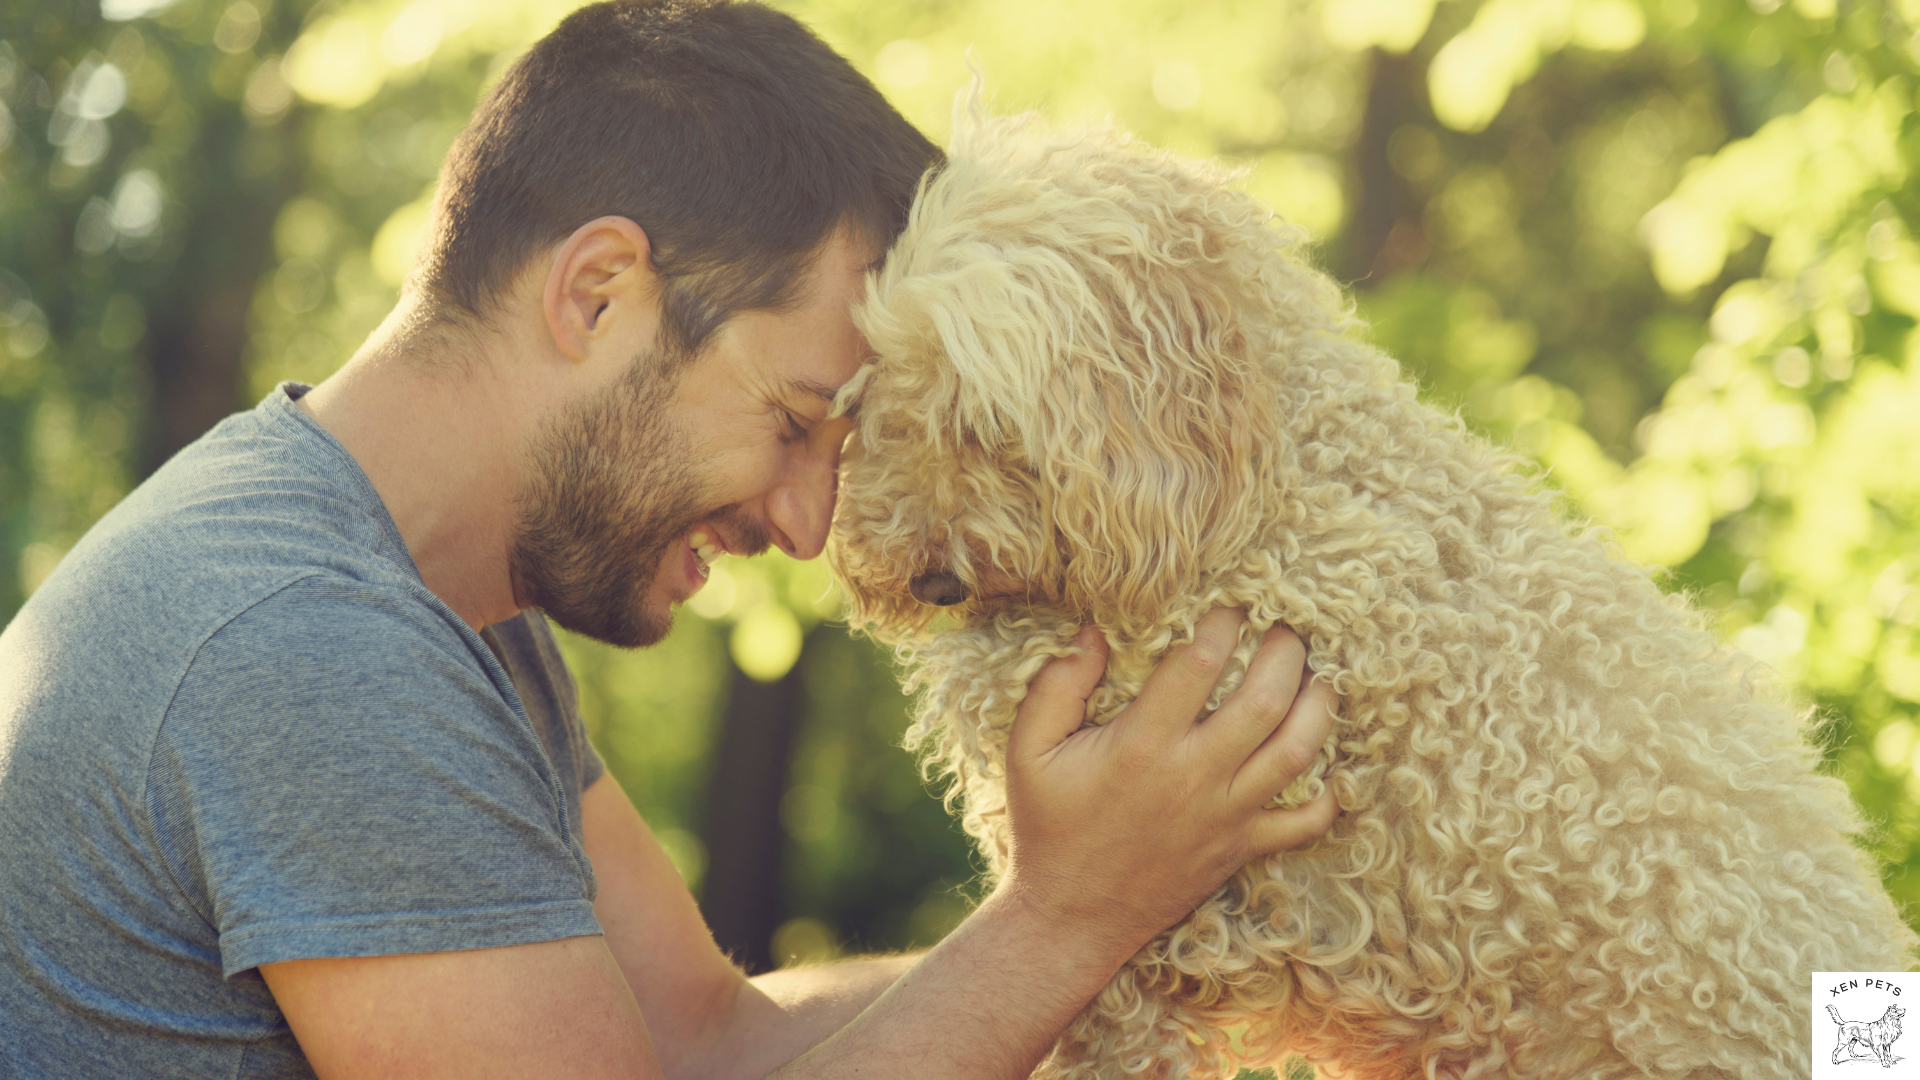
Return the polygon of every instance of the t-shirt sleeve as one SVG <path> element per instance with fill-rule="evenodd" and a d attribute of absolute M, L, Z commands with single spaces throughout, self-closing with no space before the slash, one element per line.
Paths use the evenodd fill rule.
<path fill-rule="evenodd" d="M 225 975 L 279 960 L 466 950 L 596 934 L 592 877 L 560 779 L 528 723 L 516 715 L 464 636 L 418 599 L 348 582 L 306 578 L 235 617 L 199 648 L 157 734 L 147 782 L 146 808 L 168 871 L 216 931 Z"/>

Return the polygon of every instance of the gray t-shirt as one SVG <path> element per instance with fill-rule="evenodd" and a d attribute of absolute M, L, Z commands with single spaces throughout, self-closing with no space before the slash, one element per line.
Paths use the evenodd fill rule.
<path fill-rule="evenodd" d="M 288 1077 L 313 1075 L 256 967 L 279 960 L 465 950 L 596 934 L 593 872 L 579 841 L 579 795 L 603 770 L 580 725 L 573 686 L 544 619 L 531 611 L 477 634 L 427 589 L 375 490 L 345 449 L 293 405 L 305 388 L 288 384 L 184 450 L 90 530 L 0 636 L 0 1077 Z"/>

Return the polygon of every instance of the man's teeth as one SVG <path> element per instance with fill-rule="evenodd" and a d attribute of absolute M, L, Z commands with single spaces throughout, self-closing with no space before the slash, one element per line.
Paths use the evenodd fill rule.
<path fill-rule="evenodd" d="M 693 533 L 689 538 L 689 544 L 702 564 L 710 564 L 722 553 L 720 548 L 713 542 L 713 538 L 704 530 L 700 530 Z"/>

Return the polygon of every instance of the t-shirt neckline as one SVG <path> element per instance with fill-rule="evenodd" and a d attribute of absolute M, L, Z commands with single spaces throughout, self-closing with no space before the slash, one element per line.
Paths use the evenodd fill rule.
<path fill-rule="evenodd" d="M 333 435 L 297 406 L 296 401 L 312 389 L 311 385 L 288 380 L 282 382 L 261 402 L 260 409 L 273 426 L 287 430 L 295 443 L 335 459 L 344 471 L 337 476 L 381 531 L 386 543 L 382 552 L 425 589 L 424 579 L 382 498 L 355 458 Z"/>

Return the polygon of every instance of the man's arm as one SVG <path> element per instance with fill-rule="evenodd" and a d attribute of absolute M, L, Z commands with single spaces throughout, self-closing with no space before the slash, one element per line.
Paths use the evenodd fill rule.
<path fill-rule="evenodd" d="M 616 782 L 605 774 L 582 795 L 582 832 L 599 884 L 595 909 L 606 935 L 467 952 L 340 960 L 306 960 L 264 965 L 261 970 L 316 1070 L 322 1077 L 411 1076 L 756 1077 L 793 1058 L 851 1020 L 912 964 L 913 956 L 879 958 L 768 974 L 750 982 L 717 948 L 681 878 Z"/>
<path fill-rule="evenodd" d="M 755 1028 L 789 1026 L 807 1033 L 781 1061 L 790 1060 L 850 1022 L 925 955 L 924 951 L 857 957 L 825 964 L 784 969 L 756 976 L 750 980 L 750 993 L 743 993 L 730 1028 L 752 1042 Z"/>
<path fill-rule="evenodd" d="M 633 990 L 653 1034 L 655 1050 L 667 1077 L 695 1079 L 762 1076 L 818 1043 L 858 1015 L 915 961 L 916 955 L 873 958 L 767 974 L 748 980 L 717 947 L 688 889 L 623 790 L 605 774 L 582 796 L 583 842 L 594 865 L 599 887 L 595 907 L 611 952 Z"/>
<path fill-rule="evenodd" d="M 434 1080 L 560 1076 L 612 1080 L 651 1080 L 661 1076 L 639 1007 L 601 937 L 578 937 L 532 944 L 458 952 L 343 959 L 312 959 L 263 964 L 259 969 L 316 1074 L 327 1079 L 403 1077 Z"/>
<path fill-rule="evenodd" d="M 853 1019 L 912 964 L 916 956 L 872 958 L 747 978 L 720 952 L 679 874 L 616 782 L 605 774 L 582 795 L 582 837 L 599 879 L 595 910 L 605 935 L 505 948 L 376 958 L 294 961 L 263 965 L 261 971 L 318 1074 L 326 1078 L 403 1075 L 430 1077 L 759 1077 L 795 1057 Z"/>

